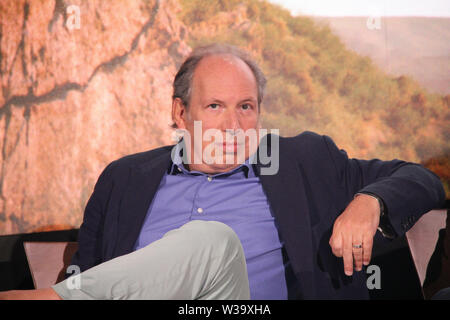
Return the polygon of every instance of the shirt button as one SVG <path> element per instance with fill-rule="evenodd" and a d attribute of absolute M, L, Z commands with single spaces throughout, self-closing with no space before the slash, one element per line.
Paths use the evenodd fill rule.
<path fill-rule="evenodd" d="M 212 177 L 210 176 L 208 176 L 207 179 L 210 183 L 212 181 Z"/>
<path fill-rule="evenodd" d="M 203 214 L 203 209 L 202 208 L 198 208 L 197 211 L 197 212 L 201 214 L 202 212 Z"/>

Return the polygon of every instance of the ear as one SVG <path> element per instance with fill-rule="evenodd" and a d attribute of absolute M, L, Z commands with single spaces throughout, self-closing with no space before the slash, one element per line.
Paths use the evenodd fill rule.
<path fill-rule="evenodd" d="M 181 129 L 186 129 L 185 120 L 186 122 L 186 115 L 187 111 L 185 107 L 185 106 L 180 98 L 174 98 L 172 102 L 172 119 L 175 124 Z"/>

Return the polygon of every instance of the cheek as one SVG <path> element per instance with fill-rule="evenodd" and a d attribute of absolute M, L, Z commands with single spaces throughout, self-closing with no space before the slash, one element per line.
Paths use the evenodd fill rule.
<path fill-rule="evenodd" d="M 249 117 L 242 120 L 242 125 L 243 129 L 258 129 L 259 127 L 259 118 L 256 114 L 255 116 Z"/>
<path fill-rule="evenodd" d="M 190 113 L 189 122 L 191 122 L 193 127 L 193 122 L 196 121 L 201 121 L 202 123 L 202 128 L 205 129 L 210 128 L 216 126 L 218 121 L 218 117 L 212 114 L 209 114 L 207 111 L 203 110 L 195 110 Z"/>
<path fill-rule="evenodd" d="M 221 132 L 220 128 L 219 130 L 217 124 L 209 120 L 201 119 L 195 119 L 195 121 L 201 121 L 201 132 L 202 136 L 195 136 L 195 133 L 199 133 L 199 124 L 196 124 L 197 128 L 197 131 L 195 130 L 194 121 L 191 121 L 186 128 L 189 133 L 194 140 L 198 140 L 210 141 L 211 137 L 210 138 L 211 133 L 213 136 L 216 131 L 217 131 Z M 209 130 L 210 130 L 208 134 L 204 133 Z M 203 145 L 204 149 L 205 145 Z"/>
<path fill-rule="evenodd" d="M 220 120 L 219 122 L 217 118 L 207 117 L 205 117 L 201 119 L 202 123 L 202 127 L 203 131 L 210 129 L 215 129 L 220 130 Z"/>

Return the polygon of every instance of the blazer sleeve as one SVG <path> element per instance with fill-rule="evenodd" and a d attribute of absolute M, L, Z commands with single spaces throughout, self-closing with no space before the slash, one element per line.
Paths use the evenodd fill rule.
<path fill-rule="evenodd" d="M 339 181 L 340 181 L 351 197 L 357 193 L 367 193 L 376 195 L 383 201 L 388 219 L 395 232 L 399 237 L 412 227 L 415 222 L 424 214 L 433 209 L 441 208 L 445 201 L 445 193 L 439 177 L 421 165 L 396 159 L 389 161 L 383 161 L 378 159 L 364 160 L 349 158 L 344 150 L 340 150 L 329 136 L 322 136 L 335 166 Z"/>
<path fill-rule="evenodd" d="M 83 220 L 78 233 L 78 249 L 72 258 L 71 265 L 75 265 L 79 267 L 82 272 L 102 262 L 102 239 L 104 220 L 104 214 L 113 185 L 113 177 L 114 161 L 103 170 L 94 188 L 94 190 L 86 205 L 84 213 Z M 66 274 L 67 278 L 71 274 Z"/>

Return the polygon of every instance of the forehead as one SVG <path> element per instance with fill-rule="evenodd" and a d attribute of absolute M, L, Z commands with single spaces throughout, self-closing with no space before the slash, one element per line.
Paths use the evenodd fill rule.
<path fill-rule="evenodd" d="M 248 65 L 240 59 L 231 55 L 211 55 L 202 59 L 197 66 L 194 72 L 192 84 L 193 94 L 200 95 L 213 95 L 217 98 L 225 98 L 238 95 L 248 95 L 257 99 L 257 83 L 254 74 Z"/>

